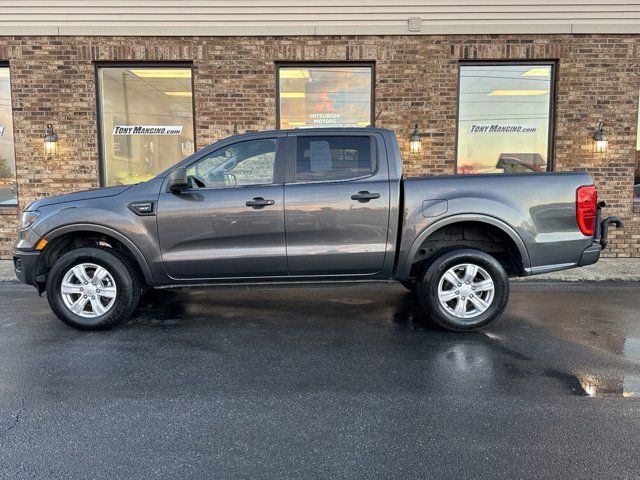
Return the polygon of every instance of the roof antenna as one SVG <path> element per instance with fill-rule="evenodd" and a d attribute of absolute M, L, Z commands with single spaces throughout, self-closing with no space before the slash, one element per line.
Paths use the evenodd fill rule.
<path fill-rule="evenodd" d="M 232 133 L 233 135 L 237 135 L 238 133 L 238 127 L 237 123 L 235 124 L 234 125 L 233 131 Z"/>

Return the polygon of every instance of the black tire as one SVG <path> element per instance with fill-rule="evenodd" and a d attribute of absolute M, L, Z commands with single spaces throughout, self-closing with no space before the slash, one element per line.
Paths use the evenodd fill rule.
<path fill-rule="evenodd" d="M 413 294 L 416 294 L 418 289 L 418 282 L 410 281 L 402 281 L 398 282 L 401 283 L 407 290 Z"/>
<path fill-rule="evenodd" d="M 423 281 L 419 286 L 419 298 L 428 316 L 436 323 L 446 329 L 456 331 L 474 331 L 487 326 L 498 319 L 507 305 L 509 294 L 509 280 L 503 267 L 495 258 L 488 254 L 479 250 L 470 248 L 460 248 L 447 251 L 433 261 L 424 274 Z M 448 303 L 442 304 L 438 295 L 441 279 L 446 294 L 449 290 L 444 287 L 453 285 L 452 281 L 443 279 L 449 270 L 465 264 L 474 265 L 480 268 L 476 277 L 467 285 L 466 278 L 460 278 L 461 273 L 465 277 L 467 273 L 473 271 L 461 269 L 456 272 L 460 282 L 450 294 L 456 296 Z M 478 282 L 487 274 L 493 283 L 493 293 L 491 297 L 487 291 L 478 292 L 482 287 Z M 462 302 L 463 315 L 475 315 L 470 318 L 454 315 L 454 309 Z M 478 299 L 482 300 L 480 307 L 476 306 Z M 467 297 L 462 295 L 470 295 L 473 299 Z M 482 308 L 487 309 L 481 312 Z"/>
<path fill-rule="evenodd" d="M 91 247 L 82 247 L 67 253 L 58 259 L 51 269 L 47 279 L 47 298 L 54 313 L 64 323 L 74 328 L 82 330 L 101 330 L 111 328 L 131 315 L 137 306 L 141 295 L 141 282 L 135 266 L 127 256 L 111 248 Z M 107 270 L 117 290 L 112 304 L 104 314 L 94 316 L 90 318 L 74 313 L 65 303 L 61 289 L 63 279 L 72 268 L 82 264 L 94 264 Z M 82 282 L 78 282 L 78 288 L 83 287 Z M 75 298 L 79 298 L 81 294 L 74 294 Z M 109 299 L 104 300 L 99 301 L 110 303 Z M 90 305 L 87 309 L 94 310 Z"/>

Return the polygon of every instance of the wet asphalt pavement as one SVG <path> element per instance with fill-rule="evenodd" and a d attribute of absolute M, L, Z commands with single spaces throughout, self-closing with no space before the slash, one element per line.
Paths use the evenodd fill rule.
<path fill-rule="evenodd" d="M 113 331 L 94 333 L 76 332 L 57 321 L 34 289 L 11 282 L 0 284 L 0 478 L 7 478 L 481 478 L 640 478 L 640 284 L 518 284 L 513 287 L 511 302 L 502 321 L 481 333 L 455 334 L 432 327 L 404 288 L 390 284 L 317 287 L 159 291 L 147 295 L 133 318 Z"/>

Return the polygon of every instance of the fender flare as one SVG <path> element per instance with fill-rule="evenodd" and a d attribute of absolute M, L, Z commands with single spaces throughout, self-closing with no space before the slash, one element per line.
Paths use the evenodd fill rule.
<path fill-rule="evenodd" d="M 116 230 L 99 224 L 83 223 L 75 223 L 56 228 L 44 235 L 49 241 L 53 240 L 65 234 L 80 231 L 89 231 L 104 234 L 114 238 L 122 243 L 133 255 L 137 263 L 140 267 L 147 284 L 152 285 L 154 284 L 153 276 L 146 260 L 137 246 L 123 234 Z"/>
<path fill-rule="evenodd" d="M 517 247 L 522 259 L 523 267 L 525 270 L 530 267 L 530 260 L 528 252 L 524 243 L 516 231 L 509 225 L 502 221 L 490 216 L 481 214 L 462 214 L 458 215 L 453 215 L 438 221 L 430 225 L 421 231 L 412 244 L 404 258 L 401 269 L 398 273 L 397 278 L 404 279 L 409 277 L 410 270 L 413 264 L 412 260 L 416 257 L 418 250 L 423 241 L 439 229 L 448 225 L 463 222 L 471 221 L 488 224 L 497 227 L 511 238 Z"/>

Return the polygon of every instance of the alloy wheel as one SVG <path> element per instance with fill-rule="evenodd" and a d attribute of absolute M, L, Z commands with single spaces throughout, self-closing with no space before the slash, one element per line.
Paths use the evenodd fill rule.
<path fill-rule="evenodd" d="M 463 263 L 449 269 L 441 276 L 438 286 L 438 299 L 442 307 L 450 314 L 461 319 L 472 319 L 484 313 L 492 304 L 495 293 L 495 288 L 493 280 L 487 271 L 478 265 L 470 263 Z"/>
<path fill-rule="evenodd" d="M 61 295 L 65 305 L 70 311 L 79 316 L 86 318 L 93 318 L 101 316 L 110 311 L 115 304 L 117 293 L 117 286 L 111 273 L 103 267 L 92 263 L 81 263 L 68 270 L 64 276 L 60 288 Z"/>

